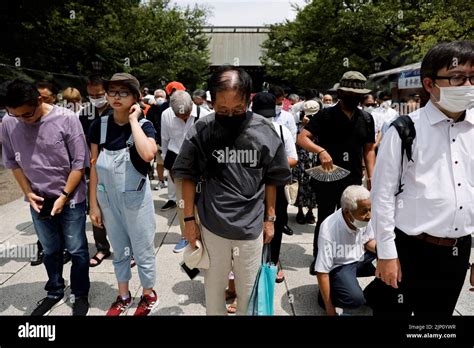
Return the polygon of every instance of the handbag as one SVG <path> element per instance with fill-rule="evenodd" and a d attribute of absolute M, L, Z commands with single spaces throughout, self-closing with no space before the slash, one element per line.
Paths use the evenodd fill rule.
<path fill-rule="evenodd" d="M 174 152 L 170 150 L 168 150 L 165 157 L 164 162 L 164 168 L 168 169 L 166 170 L 171 170 L 176 159 L 178 155 Z"/>
<path fill-rule="evenodd" d="M 295 204 L 297 198 L 299 186 L 298 181 L 295 180 L 290 183 L 286 184 L 284 187 L 284 191 L 286 199 L 288 203 L 288 204 L 293 205 Z M 283 135 L 283 129 L 281 124 L 280 126 L 280 134 L 283 144 L 285 144 L 284 138 Z"/>
<path fill-rule="evenodd" d="M 265 315 L 269 316 L 274 314 L 274 291 L 277 272 L 277 267 L 271 261 L 271 248 L 270 244 L 265 244 L 263 248 L 262 257 L 262 263 L 257 274 L 255 282 L 249 300 L 247 315 L 256 315 L 261 316 Z"/>

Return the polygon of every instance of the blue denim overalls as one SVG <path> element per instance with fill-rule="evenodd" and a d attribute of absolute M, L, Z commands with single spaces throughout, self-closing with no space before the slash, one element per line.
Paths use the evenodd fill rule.
<path fill-rule="evenodd" d="M 148 176 L 143 175 L 135 169 L 130 159 L 130 148 L 134 143 L 132 134 L 127 142 L 127 147 L 121 150 L 111 151 L 104 148 L 99 152 L 96 168 L 98 178 L 97 193 L 97 198 L 102 214 L 102 219 L 113 249 L 115 274 L 119 283 L 128 282 L 131 278 L 130 260 L 133 254 L 136 262 L 141 283 L 143 288 L 153 288 L 156 276 L 156 270 L 154 250 L 154 238 L 156 226 L 154 206 Z M 102 116 L 101 121 L 101 127 L 100 144 L 104 144 L 106 140 L 108 120 L 109 116 Z M 140 125 L 149 121 L 142 119 Z"/>

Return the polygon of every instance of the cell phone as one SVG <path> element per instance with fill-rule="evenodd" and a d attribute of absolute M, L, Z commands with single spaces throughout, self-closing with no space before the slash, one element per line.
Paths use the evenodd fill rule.
<path fill-rule="evenodd" d="M 52 218 L 51 213 L 51 212 L 53 208 L 55 200 L 56 202 L 57 197 L 55 198 L 44 198 L 42 209 L 40 211 L 38 218 L 41 220 L 47 220 Z"/>
<path fill-rule="evenodd" d="M 198 268 L 190 269 L 183 261 L 180 265 L 181 267 L 190 278 L 191 280 L 195 278 L 200 272 Z"/>

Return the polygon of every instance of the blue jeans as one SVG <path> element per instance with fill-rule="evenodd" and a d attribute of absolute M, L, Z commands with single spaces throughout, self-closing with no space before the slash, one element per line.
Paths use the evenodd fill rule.
<path fill-rule="evenodd" d="M 33 223 L 39 240 L 43 246 L 44 254 L 43 262 L 45 266 L 48 276 L 48 281 L 45 287 L 49 297 L 63 297 L 65 285 L 62 275 L 63 271 L 63 249 L 67 249 L 72 258 L 72 263 L 70 279 L 72 294 L 76 297 L 87 297 L 90 288 L 89 271 L 89 255 L 87 241 L 85 232 L 86 210 L 86 201 L 76 204 L 73 209 L 67 202 L 60 214 L 55 216 L 48 220 L 38 220 L 38 214 L 30 207 Z"/>
<path fill-rule="evenodd" d="M 357 280 L 357 277 L 365 277 L 374 276 L 375 272 L 375 268 L 372 262 L 376 257 L 376 255 L 370 251 L 366 251 L 362 260 L 357 262 L 340 266 L 329 272 L 330 284 L 330 288 L 331 300 L 334 306 L 345 309 L 354 309 L 364 305 L 366 301 L 363 290 L 361 288 Z M 325 308 L 324 302 L 320 291 L 318 297 L 318 301 L 321 307 Z"/>

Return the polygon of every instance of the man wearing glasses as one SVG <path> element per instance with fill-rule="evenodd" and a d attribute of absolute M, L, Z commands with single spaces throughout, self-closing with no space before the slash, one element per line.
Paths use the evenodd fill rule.
<path fill-rule="evenodd" d="M 376 276 L 393 289 L 386 287 L 389 297 L 374 307 L 374 314 L 409 315 L 435 315 L 452 316 L 468 270 L 471 250 L 471 234 L 474 229 L 474 108 L 474 44 L 468 40 L 437 44 L 424 57 L 421 68 L 421 77 L 424 90 L 431 95 L 426 106 L 410 114 L 416 131 L 413 147 L 413 161 L 408 161 L 401 149 L 401 140 L 395 128 L 390 126 L 381 144 L 375 168 L 372 187 L 372 221 L 375 232 L 378 260 Z M 400 174 L 404 190 L 396 196 Z"/>
<path fill-rule="evenodd" d="M 46 315 L 64 296 L 65 283 L 62 276 L 63 266 L 63 246 L 69 251 L 72 257 L 71 278 L 71 301 L 73 305 L 73 315 L 86 315 L 89 307 L 87 299 L 90 285 L 89 278 L 89 256 L 85 232 L 86 184 L 84 173 L 85 168 L 89 166 L 89 153 L 81 125 L 74 113 L 67 109 L 45 103 L 35 86 L 23 80 L 16 80 L 7 85 L 5 103 L 8 115 L 3 120 L 2 134 L 4 163 L 6 167 L 12 170 L 14 176 L 25 195 L 25 200 L 29 202 L 33 223 L 39 239 L 44 249 L 44 264 L 49 277 L 45 287 L 48 296 L 40 301 L 31 315 L 36 316 Z"/>

